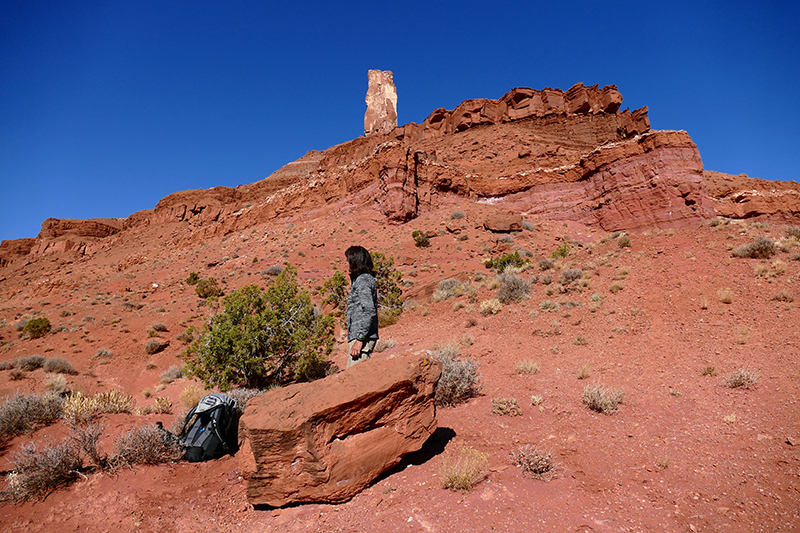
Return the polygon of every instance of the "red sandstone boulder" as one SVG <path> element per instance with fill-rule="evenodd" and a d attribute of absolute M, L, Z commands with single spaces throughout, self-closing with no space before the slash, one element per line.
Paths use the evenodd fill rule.
<path fill-rule="evenodd" d="M 250 401 L 240 422 L 240 430 L 246 439 L 238 454 L 247 483 L 247 497 L 251 504 L 278 507 L 299 502 L 344 502 L 365 488 L 381 474 L 396 465 L 407 454 L 419 450 L 437 428 L 433 394 L 442 369 L 430 356 L 421 352 L 390 356 L 378 356 L 358 364 L 345 371 L 314 382 L 296 384 L 273 390 Z"/>
<path fill-rule="evenodd" d="M 501 211 L 494 211 L 486 215 L 484 222 L 484 228 L 490 231 L 497 232 L 509 232 L 522 230 L 522 217 L 517 213 L 513 213 Z"/>

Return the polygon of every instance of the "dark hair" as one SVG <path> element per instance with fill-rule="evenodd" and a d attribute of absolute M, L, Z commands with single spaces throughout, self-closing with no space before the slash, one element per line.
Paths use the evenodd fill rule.
<path fill-rule="evenodd" d="M 363 246 L 351 246 L 345 251 L 345 255 L 348 261 L 351 273 L 354 278 L 363 273 L 372 273 L 374 267 L 372 259 L 368 251 Z"/>

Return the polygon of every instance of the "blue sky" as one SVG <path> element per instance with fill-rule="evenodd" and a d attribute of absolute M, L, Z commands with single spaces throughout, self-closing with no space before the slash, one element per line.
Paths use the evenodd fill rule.
<path fill-rule="evenodd" d="M 799 180 L 795 155 L 800 153 L 798 89 L 800 85 L 800 2 L 687 1 L 455 2 L 332 2 L 90 1 L 2 0 L 0 12 L 0 239 L 34 237 L 45 218 L 125 217 L 138 210 L 154 207 L 158 200 L 175 191 L 255 182 L 307 152 L 345 142 L 362 134 L 368 68 L 392 70 L 398 90 L 398 123 L 421 122 L 435 107 L 453 108 L 466 98 L 497 98 L 516 86 L 568 88 L 578 82 L 617 85 L 624 98 L 623 107 L 649 106 L 653 129 L 686 129 L 698 146 L 707 169 L 777 180 Z"/>

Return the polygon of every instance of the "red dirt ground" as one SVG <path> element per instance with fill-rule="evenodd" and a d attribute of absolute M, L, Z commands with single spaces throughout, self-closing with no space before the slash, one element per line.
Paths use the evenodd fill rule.
<path fill-rule="evenodd" d="M 191 381 L 183 377 L 158 391 L 160 373 L 179 363 L 182 345 L 175 337 L 191 324 L 201 326 L 209 312 L 185 280 L 191 271 L 220 279 L 228 291 L 249 283 L 265 284 L 261 271 L 287 260 L 298 268 L 302 283 L 312 291 L 344 264 L 343 250 L 353 243 L 391 255 L 409 283 L 404 296 L 411 303 L 397 324 L 380 330 L 381 337 L 397 341 L 386 353 L 453 343 L 479 363 L 483 393 L 464 405 L 437 410 L 441 438 L 348 502 L 340 505 L 300 505 L 283 509 L 254 509 L 248 503 L 235 456 L 206 463 L 139 466 L 110 475 L 94 474 L 37 502 L 0 506 L 0 528 L 4 531 L 210 531 L 573 531 L 800 531 L 800 432 L 799 401 L 800 301 L 776 301 L 779 292 L 800 298 L 800 249 L 793 240 L 772 260 L 733 259 L 729 250 L 763 236 L 782 240 L 784 222 L 764 220 L 632 233 L 632 247 L 621 249 L 601 231 L 569 223 L 533 220 L 535 230 L 516 233 L 509 244 L 481 227 L 487 205 L 463 203 L 428 214 L 402 226 L 385 225 L 377 212 L 325 213 L 312 220 L 297 219 L 260 225 L 198 244 L 188 244 L 186 225 L 174 224 L 138 228 L 117 234 L 114 249 L 87 257 L 64 254 L 14 262 L 0 272 L 0 362 L 31 354 L 66 357 L 80 373 L 69 379 L 71 389 L 91 393 L 118 387 L 135 395 L 139 406 L 152 402 L 142 391 L 169 397 L 180 410 L 180 393 Z M 572 243 L 572 254 L 558 262 L 553 277 L 572 265 L 590 274 L 589 286 L 566 294 L 545 294 L 557 285 L 535 284 L 528 300 L 504 306 L 497 315 L 481 316 L 479 302 L 496 297 L 496 290 L 483 283 L 473 304 L 466 295 L 432 304 L 430 294 L 442 279 L 474 280 L 476 273 L 490 274 L 481 261 L 519 248 L 533 252 L 534 268 L 520 275 L 546 274 L 534 266 L 540 258 L 549 257 L 566 235 Z M 469 445 L 489 456 L 488 478 L 466 494 L 444 490 L 438 480 L 439 453 L 444 444 L 449 449 Z M 527 443 L 553 453 L 558 465 L 557 476 L 549 482 L 526 478 L 509 455 Z M 596 414 L 581 403 L 584 386 L 597 383 L 625 390 L 624 402 L 613 415 Z M 158 420 L 169 426 L 175 415 L 114 415 L 106 418 L 105 448 L 110 451 L 114 436 L 129 428 Z M 0 398 L 17 392 L 44 391 L 46 375 L 40 369 L 12 382 L 8 371 L 0 372 Z M 20 340 L 15 323 L 37 315 L 70 329 L 36 340 Z M 14 440 L 3 453 L 1 471 L 12 470 L 11 458 L 21 442 L 65 438 L 68 428 L 61 423 Z M 170 347 L 155 356 L 144 354 L 148 326 L 157 322 L 167 324 Z M 754 389 L 731 389 L 721 384 L 738 367 L 761 375 Z M 515 397 L 523 407 L 522 417 L 491 415 L 492 398 Z M 412 230 L 436 231 L 428 249 L 414 247 Z M 543 300 L 581 304 L 549 313 L 539 307 Z M 536 375 L 517 374 L 516 363 L 528 360 L 539 365 Z M 719 289 L 732 289 L 733 303 L 720 302 Z M 338 343 L 334 360 L 344 367 L 344 344 Z M 123 297 L 145 305 L 139 310 L 123 308 Z M 92 358 L 101 347 L 114 353 L 110 360 Z M 575 372 L 587 364 L 590 376 L 580 381 Z M 700 374 L 707 365 L 718 369 L 715 377 Z M 537 408 L 530 404 L 534 393 L 545 400 Z M 445 231 L 445 225 L 460 227 L 460 236 Z M 467 213 L 463 219 L 450 219 L 458 208 Z"/>

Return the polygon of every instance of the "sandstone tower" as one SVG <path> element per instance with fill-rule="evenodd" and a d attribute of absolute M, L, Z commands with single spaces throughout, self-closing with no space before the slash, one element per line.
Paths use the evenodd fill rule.
<path fill-rule="evenodd" d="M 392 71 L 368 70 L 368 89 L 365 100 L 367 107 L 364 120 L 364 126 L 365 136 L 387 133 L 393 130 L 397 125 L 397 95 L 396 88 L 393 82 L 393 75 Z"/>

